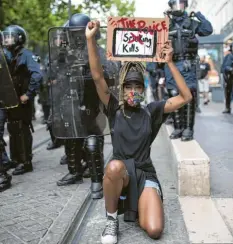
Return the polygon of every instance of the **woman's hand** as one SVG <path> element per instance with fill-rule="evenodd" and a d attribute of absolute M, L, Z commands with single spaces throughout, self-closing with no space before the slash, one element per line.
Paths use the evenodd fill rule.
<path fill-rule="evenodd" d="M 86 38 L 89 39 L 93 38 L 99 30 L 100 26 L 100 22 L 98 21 L 93 21 L 89 22 L 86 28 Z"/>
<path fill-rule="evenodd" d="M 169 40 L 166 44 L 165 42 L 164 48 L 163 46 L 161 53 L 162 53 L 162 55 L 167 63 L 172 63 L 173 61 L 172 62 L 173 54 L 173 49 L 171 45 L 171 43 Z"/>

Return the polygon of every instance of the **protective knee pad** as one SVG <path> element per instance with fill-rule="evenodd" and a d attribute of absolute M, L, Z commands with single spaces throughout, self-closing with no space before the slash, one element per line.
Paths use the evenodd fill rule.
<path fill-rule="evenodd" d="M 82 156 L 82 152 L 83 140 L 81 139 L 69 139 L 65 141 L 65 150 L 67 157 L 67 162 L 69 171 L 71 174 L 75 174 L 76 173 L 81 175 L 83 172 L 82 166 L 81 164 Z"/>
<path fill-rule="evenodd" d="M 175 110 L 172 114 L 172 116 L 174 124 L 174 129 L 182 129 L 183 127 L 183 108 L 178 109 L 180 110 Z M 180 94 L 179 93 L 177 90 L 173 89 L 174 90 L 168 90 L 169 96 L 170 97 L 174 97 Z"/>
<path fill-rule="evenodd" d="M 190 102 L 184 106 L 184 129 L 188 128 L 193 129 L 195 121 L 196 105 L 197 98 L 197 94 L 196 90 L 192 89 L 191 88 L 192 97 L 193 97 L 191 102 Z"/>
<path fill-rule="evenodd" d="M 86 157 L 88 164 L 89 170 L 90 168 L 91 178 L 92 182 L 98 182 L 98 183 L 102 182 L 103 176 L 104 163 L 103 154 L 103 149 L 104 141 L 103 137 L 91 136 L 87 138 L 86 138 L 84 144 L 85 142 Z"/>
<path fill-rule="evenodd" d="M 8 130 L 10 137 L 10 149 L 11 159 L 19 163 L 23 163 L 23 164 L 31 162 L 32 158 L 32 135 L 30 129 L 30 125 L 21 121 L 11 121 L 7 123 L 8 129 Z"/>

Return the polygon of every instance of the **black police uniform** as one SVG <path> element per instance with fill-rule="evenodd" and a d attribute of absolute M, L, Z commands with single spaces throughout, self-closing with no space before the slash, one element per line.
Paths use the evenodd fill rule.
<path fill-rule="evenodd" d="M 12 25 L 6 28 L 3 33 L 7 35 L 7 33 L 13 33 L 16 38 L 15 44 L 7 47 L 10 52 L 10 55 L 6 55 L 8 62 L 9 69 L 12 77 L 15 89 L 20 101 L 20 97 L 26 94 L 30 99 L 25 103 L 19 103 L 18 107 L 12 108 L 7 110 L 7 119 L 8 121 L 7 126 L 10 138 L 10 150 L 11 160 L 17 165 L 12 175 L 22 174 L 33 170 L 32 163 L 32 136 L 31 132 L 32 128 L 32 103 L 35 96 L 38 90 L 43 78 L 41 73 L 39 64 L 34 60 L 32 52 L 22 46 L 26 43 L 26 34 L 23 28 L 19 26 Z"/>
<path fill-rule="evenodd" d="M 221 73 L 223 73 L 224 82 L 225 90 L 225 111 L 224 109 L 223 113 L 231 113 L 231 101 L 233 85 L 233 56 L 232 43 L 229 50 L 231 52 L 225 56 L 223 62 L 221 69 Z"/>
<path fill-rule="evenodd" d="M 175 12 L 167 12 L 170 18 L 169 39 L 171 39 L 174 51 L 173 60 L 180 72 L 183 76 L 185 80 L 188 87 L 189 87 L 193 97 L 192 101 L 186 105 L 182 108 L 178 110 L 173 113 L 174 126 L 174 130 L 170 137 L 172 139 L 181 138 L 182 141 L 188 141 L 193 139 L 193 130 L 195 118 L 196 103 L 197 97 L 197 69 L 198 41 L 195 35 L 197 34 L 200 36 L 207 36 L 212 34 L 213 30 L 211 23 L 199 12 L 193 14 L 199 21 L 192 19 L 185 11 L 178 15 L 174 16 Z M 166 86 L 171 97 L 177 96 L 179 92 L 176 86 L 176 83 L 167 65 L 165 65 Z M 168 3 L 171 8 L 174 3 L 174 0 L 170 0 Z M 187 1 L 183 0 L 185 7 L 189 7 Z"/>

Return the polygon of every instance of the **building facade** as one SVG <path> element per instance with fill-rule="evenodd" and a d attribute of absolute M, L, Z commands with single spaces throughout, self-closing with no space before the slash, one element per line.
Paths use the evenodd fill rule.
<path fill-rule="evenodd" d="M 231 41 L 233 40 L 233 0 L 189 0 L 189 7 L 188 12 L 195 11 L 193 12 L 201 11 L 205 16 L 212 24 L 214 29 L 214 33 L 212 34 L 223 34 L 224 36 L 224 42 Z"/>

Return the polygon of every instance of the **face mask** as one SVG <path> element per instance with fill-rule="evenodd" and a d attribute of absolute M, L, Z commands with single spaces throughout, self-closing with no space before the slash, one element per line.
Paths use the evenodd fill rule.
<path fill-rule="evenodd" d="M 134 91 L 129 92 L 126 96 L 127 96 L 126 99 L 127 103 L 131 106 L 134 107 L 138 106 L 140 103 L 144 101 L 144 95 L 145 94 Z"/>
<path fill-rule="evenodd" d="M 224 50 L 224 52 L 226 52 L 230 51 L 230 47 L 225 47 Z"/>

